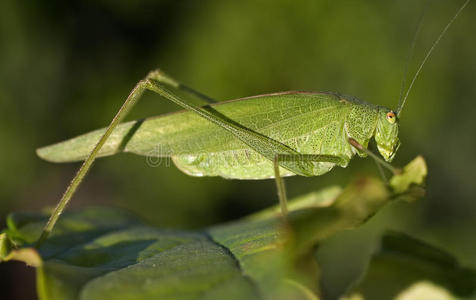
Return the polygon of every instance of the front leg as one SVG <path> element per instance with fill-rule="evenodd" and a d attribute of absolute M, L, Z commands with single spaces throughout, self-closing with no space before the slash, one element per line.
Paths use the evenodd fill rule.
<path fill-rule="evenodd" d="M 386 168 L 391 171 L 393 175 L 397 175 L 401 173 L 401 170 L 392 166 L 392 165 L 388 163 L 368 149 L 363 146 L 357 141 L 349 136 L 348 140 L 349 144 L 350 144 L 359 151 L 363 152 L 370 156 L 378 165 Z"/>

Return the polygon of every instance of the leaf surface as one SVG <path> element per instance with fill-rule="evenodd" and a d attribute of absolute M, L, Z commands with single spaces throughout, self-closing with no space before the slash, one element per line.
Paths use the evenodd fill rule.
<path fill-rule="evenodd" d="M 384 299 L 407 300 L 432 299 L 452 300 L 461 299 L 476 299 L 476 270 L 461 266 L 454 256 L 440 249 L 402 233 L 392 232 L 387 232 L 382 239 L 381 249 L 373 256 L 365 276 L 349 295 L 341 300 L 359 299 L 363 300 Z"/>
<path fill-rule="evenodd" d="M 319 268 L 312 254 L 316 246 L 327 238 L 343 230 L 355 228 L 362 224 L 396 197 L 380 180 L 368 177 L 361 177 L 344 188 L 332 187 L 297 198 L 290 203 L 291 211 L 286 219 L 282 218 L 274 207 L 238 221 L 214 226 L 197 231 L 190 231 L 155 228 L 144 224 L 126 212 L 109 208 L 88 208 L 75 212 L 68 212 L 61 218 L 49 239 L 37 250 L 30 247 L 37 239 L 46 220 L 46 214 L 16 213 L 10 215 L 7 222 L 8 227 L 0 235 L 0 260 L 18 259 L 37 267 L 37 286 L 40 299 L 224 299 L 318 299 Z"/>

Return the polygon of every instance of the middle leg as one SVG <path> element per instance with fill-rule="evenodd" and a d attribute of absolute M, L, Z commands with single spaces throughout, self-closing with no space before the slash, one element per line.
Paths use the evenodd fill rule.
<path fill-rule="evenodd" d="M 343 163 L 344 159 L 340 157 L 331 155 L 307 154 L 287 155 L 289 154 L 276 154 L 273 161 L 275 179 L 281 211 L 282 216 L 286 216 L 288 212 L 287 203 L 287 197 L 284 180 L 280 175 L 280 162 L 286 161 L 303 162 L 328 162 L 337 164 L 339 163 Z"/>

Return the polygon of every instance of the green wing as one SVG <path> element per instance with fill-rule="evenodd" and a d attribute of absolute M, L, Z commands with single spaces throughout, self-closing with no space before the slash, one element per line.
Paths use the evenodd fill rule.
<path fill-rule="evenodd" d="M 180 111 L 176 113 L 164 115 L 139 121 L 126 122 L 118 126 L 101 150 L 98 156 L 106 156 L 121 152 L 128 152 L 153 157 L 171 157 L 176 165 L 187 174 L 198 176 L 220 176 L 229 178 L 256 179 L 273 177 L 272 163 L 264 158 L 228 132 L 191 112 Z M 283 143 L 301 153 L 330 154 L 351 158 L 352 152 L 346 140 L 344 120 L 355 104 L 341 100 L 333 94 L 289 92 L 285 93 L 258 96 L 218 103 L 211 106 L 215 111 L 240 124 Z M 37 152 L 40 157 L 53 162 L 64 162 L 84 160 L 106 129 L 100 129 L 66 141 L 39 149 Z M 316 167 L 315 174 L 324 173 L 334 166 L 330 163 L 318 163 Z M 283 175 L 294 175 L 289 171 L 282 169 Z"/>

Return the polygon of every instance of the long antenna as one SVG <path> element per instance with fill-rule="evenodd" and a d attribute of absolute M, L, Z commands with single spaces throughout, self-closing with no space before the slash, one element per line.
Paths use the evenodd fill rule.
<path fill-rule="evenodd" d="M 401 106 L 402 102 L 408 74 L 408 68 L 411 61 L 413 57 L 417 39 L 419 34 L 420 33 L 424 18 L 429 6 L 430 0 L 427 0 L 424 7 L 422 12 L 418 19 L 417 28 L 414 34 L 409 51 L 406 58 L 406 62 L 404 67 L 402 80 L 398 102 L 397 108 Z"/>
<path fill-rule="evenodd" d="M 423 60 L 416 72 L 412 80 L 400 106 L 398 107 L 397 112 L 397 116 L 400 117 L 401 113 L 401 111 L 411 90 L 423 67 L 435 48 L 439 43 L 452 24 L 457 18 L 458 16 L 464 9 L 471 0 L 466 0 L 442 31 L 429 50 Z"/>

